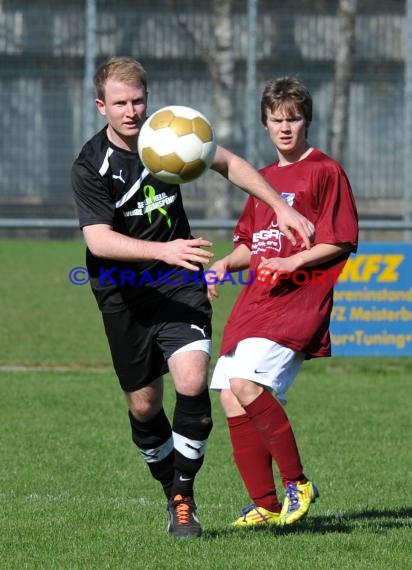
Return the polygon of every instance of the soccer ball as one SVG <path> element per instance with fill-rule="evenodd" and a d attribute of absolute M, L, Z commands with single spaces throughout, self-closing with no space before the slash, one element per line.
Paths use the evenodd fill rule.
<path fill-rule="evenodd" d="M 175 184 L 183 184 L 198 178 L 209 168 L 213 161 L 217 146 L 215 135 L 212 127 L 207 118 L 198 111 L 192 108 L 183 106 L 166 106 L 157 111 L 146 120 L 141 129 L 138 140 L 138 153 L 145 167 L 157 178 L 165 182 Z"/>

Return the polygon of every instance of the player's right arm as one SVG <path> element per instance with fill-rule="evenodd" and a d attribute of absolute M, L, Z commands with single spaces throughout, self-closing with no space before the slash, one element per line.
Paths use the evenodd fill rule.
<path fill-rule="evenodd" d="M 201 237 L 189 240 L 183 239 L 178 239 L 168 242 L 160 242 L 143 240 L 123 235 L 113 230 L 111 226 L 106 224 L 92 224 L 83 227 L 83 233 L 88 248 L 94 256 L 105 259 L 136 262 L 153 260 L 161 261 L 173 266 L 180 266 L 195 271 L 199 270 L 198 264 L 207 264 L 213 256 L 212 252 L 202 249 L 214 245 Z"/>
<path fill-rule="evenodd" d="M 279 193 L 275 191 L 254 167 L 244 159 L 225 148 L 218 146 L 215 157 L 211 168 L 219 173 L 226 178 L 233 184 L 237 186 L 256 198 L 264 202 L 272 208 L 276 214 L 279 228 L 294 246 L 296 243 L 296 238 L 291 230 L 295 230 L 302 240 L 302 245 L 309 250 L 315 234 L 314 224 L 293 208 L 289 206 Z"/>
<path fill-rule="evenodd" d="M 209 268 L 205 274 L 206 281 L 208 282 L 208 295 L 210 301 L 219 296 L 216 286 L 224 277 L 227 272 L 241 271 L 249 267 L 250 259 L 250 250 L 245 244 L 241 244 L 234 249 L 231 253 L 217 261 Z"/>

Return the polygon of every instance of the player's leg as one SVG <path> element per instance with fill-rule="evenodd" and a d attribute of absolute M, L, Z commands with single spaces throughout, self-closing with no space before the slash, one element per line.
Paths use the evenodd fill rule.
<path fill-rule="evenodd" d="M 201 527 L 196 514 L 196 506 L 194 502 L 194 484 L 195 478 L 203 463 L 207 441 L 212 428 L 211 405 L 207 382 L 209 359 L 209 353 L 202 350 L 184 350 L 173 354 L 168 361 L 169 369 L 174 382 L 176 393 L 176 402 L 173 419 L 173 434 L 175 453 L 175 470 L 172 491 L 172 500 L 169 505 L 169 532 L 178 538 L 195 537 L 201 535 Z"/>
<path fill-rule="evenodd" d="M 206 445 L 212 427 L 211 404 L 207 384 L 209 363 L 211 351 L 211 305 L 207 299 L 206 286 L 196 278 L 176 290 L 170 302 L 161 315 L 162 322 L 156 337 L 157 346 L 162 351 L 172 377 L 176 393 L 176 400 L 172 424 L 174 445 L 175 469 L 171 500 L 168 505 L 169 519 L 168 531 L 177 538 L 198 537 L 201 533 L 201 527 L 196 514 L 194 499 L 194 480 L 203 463 Z"/>
<path fill-rule="evenodd" d="M 152 342 L 153 330 L 141 326 L 132 311 L 127 309 L 116 313 L 103 315 L 103 319 L 112 357 L 113 364 L 128 405 L 128 412 L 132 433 L 132 439 L 148 466 L 153 477 L 160 482 L 167 498 L 169 498 L 174 474 L 174 452 L 172 431 L 170 423 L 163 410 L 163 382 L 162 375 L 167 369 L 162 353 L 156 350 Z"/>
<path fill-rule="evenodd" d="M 221 390 L 220 400 L 226 415 L 233 452 L 233 457 L 244 484 L 252 501 L 252 505 L 245 507 L 242 511 L 242 515 L 234 522 L 234 526 L 245 526 L 267 524 L 278 524 L 281 507 L 276 492 L 272 466 L 272 457 L 264 445 L 252 422 L 234 395 L 230 390 Z"/>
<path fill-rule="evenodd" d="M 173 494 L 193 495 L 193 482 L 203 463 L 207 440 L 212 428 L 211 405 L 207 382 L 209 359 L 208 353 L 198 350 L 176 353 L 168 361 L 169 369 L 173 379 L 176 391 L 176 402 L 173 420 L 173 433 L 175 449 L 175 478 L 173 486 Z"/>
<path fill-rule="evenodd" d="M 243 367 L 234 372 L 243 372 L 229 381 L 231 389 L 253 424 L 260 437 L 263 444 L 276 462 L 285 490 L 285 500 L 282 508 L 281 519 L 282 524 L 290 524 L 305 516 L 318 494 L 316 487 L 305 477 L 298 449 L 292 428 L 284 408 L 278 400 L 271 395 L 270 391 L 275 391 L 284 402 L 284 394 L 297 374 L 303 360 L 303 355 L 264 339 L 248 339 L 238 344 L 237 355 Z M 250 353 L 257 356 L 249 370 L 246 366 L 246 359 L 250 360 Z M 262 385 L 268 388 L 262 390 Z"/>
<path fill-rule="evenodd" d="M 300 480 L 304 479 L 303 470 L 299 453 L 293 431 L 287 416 L 282 406 L 268 391 L 248 380 L 243 378 L 232 378 L 230 382 L 232 392 L 241 404 L 259 436 L 276 463 L 284 486 L 290 481 Z M 255 398 L 251 399 L 251 384 L 255 389 Z"/>
<path fill-rule="evenodd" d="M 274 524 L 279 523 L 279 515 L 281 508 L 277 496 L 272 467 L 272 457 L 266 448 L 244 409 L 230 389 L 229 378 L 231 374 L 231 365 L 233 361 L 233 355 L 219 357 L 212 379 L 211 389 L 221 389 L 220 398 L 221 404 L 226 415 L 233 452 L 234 461 L 253 504 L 244 508 L 240 517 L 233 522 L 234 526 L 248 526 Z"/>
<path fill-rule="evenodd" d="M 267 390 L 263 390 L 261 394 L 252 402 L 244 406 L 247 415 L 260 437 L 262 442 L 277 464 L 285 490 L 285 498 L 282 508 L 280 519 L 280 524 L 291 524 L 304 517 L 309 510 L 311 503 L 315 501 L 318 494 L 316 487 L 304 475 L 299 453 L 293 431 L 288 418 L 282 406 Z M 245 382 L 243 379 L 233 379 L 231 383 L 232 389 L 238 398 L 242 398 L 243 386 Z"/>
<path fill-rule="evenodd" d="M 167 498 L 170 499 L 174 475 L 174 446 L 171 426 L 163 407 L 163 378 L 159 378 L 147 386 L 132 392 L 124 392 L 129 408 L 129 417 L 132 434 L 132 439 L 138 448 L 142 457 L 147 464 L 153 478 L 160 482 Z"/>

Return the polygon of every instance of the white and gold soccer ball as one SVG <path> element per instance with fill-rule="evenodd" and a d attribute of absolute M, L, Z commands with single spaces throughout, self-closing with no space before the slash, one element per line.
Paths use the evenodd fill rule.
<path fill-rule="evenodd" d="M 138 143 L 138 153 L 145 167 L 156 177 L 165 182 L 175 184 L 183 184 L 198 178 L 211 166 L 215 155 L 217 146 L 216 139 L 212 126 L 206 117 L 198 111 L 192 108 L 184 106 L 168 106 L 160 109 L 150 116 L 143 125 L 139 134 Z"/>

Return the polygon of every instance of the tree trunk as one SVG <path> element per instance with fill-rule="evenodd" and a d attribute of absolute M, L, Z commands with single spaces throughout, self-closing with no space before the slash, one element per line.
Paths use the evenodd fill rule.
<path fill-rule="evenodd" d="M 213 85 L 213 124 L 219 145 L 226 147 L 230 145 L 233 114 L 234 58 L 232 43 L 232 27 L 231 23 L 233 2 L 229 0 L 213 0 L 213 51 L 209 60 L 209 64 Z M 230 204 L 230 185 L 222 176 L 216 175 L 211 199 L 207 201 L 207 211 L 205 216 L 209 219 L 218 218 L 229 219 L 232 215 Z"/>
<path fill-rule="evenodd" d="M 329 152 L 338 162 L 343 162 L 343 154 L 347 131 L 350 89 L 352 74 L 352 63 L 355 44 L 355 37 L 357 0 L 340 0 L 338 11 L 338 35 L 335 62 L 335 70 L 333 92 L 333 102 L 331 126 L 329 136 Z"/>
<path fill-rule="evenodd" d="M 177 17 L 178 23 L 202 51 L 210 72 L 212 81 L 213 125 L 219 146 L 229 147 L 231 140 L 233 116 L 233 103 L 234 71 L 235 67 L 232 40 L 233 33 L 232 28 L 233 6 L 233 0 L 213 0 L 212 6 L 213 14 L 212 23 L 213 29 L 210 37 L 206 38 L 200 35 L 188 24 L 186 14 L 180 13 Z M 223 177 L 212 171 L 207 175 L 213 178 L 213 192 L 207 201 L 205 217 L 209 219 L 219 218 L 230 219 L 232 215 L 230 196 L 230 183 Z M 175 0 L 173 4 L 176 12 L 178 12 L 178 4 Z"/>

